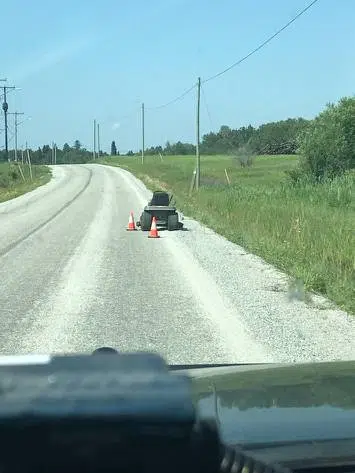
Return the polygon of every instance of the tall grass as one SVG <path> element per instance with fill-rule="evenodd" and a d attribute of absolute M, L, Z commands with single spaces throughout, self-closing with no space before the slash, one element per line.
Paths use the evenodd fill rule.
<path fill-rule="evenodd" d="M 232 158 L 224 156 L 201 157 L 201 187 L 198 193 L 188 194 L 194 162 L 193 157 L 179 157 L 165 158 L 164 163 L 153 157 L 148 157 L 143 165 L 135 158 L 106 159 L 106 163 L 123 166 L 136 174 L 152 188 L 164 187 L 173 192 L 182 211 L 196 218 L 230 240 L 241 245 L 294 277 L 303 281 L 305 288 L 324 294 L 346 310 L 355 313 L 355 218 L 354 175 L 349 174 L 335 180 L 316 185 L 310 182 L 303 182 L 293 185 L 288 181 L 285 172 L 297 165 L 297 157 L 258 157 L 251 168 L 240 168 Z M 226 184 L 225 168 L 232 184 Z"/>
<path fill-rule="evenodd" d="M 13 163 L 0 163 L 0 202 L 2 202 L 16 197 L 34 189 L 39 186 L 44 184 L 50 180 L 51 175 L 50 170 L 47 166 L 37 165 L 33 165 L 30 173 L 30 169 L 28 165 L 20 165 Z"/>

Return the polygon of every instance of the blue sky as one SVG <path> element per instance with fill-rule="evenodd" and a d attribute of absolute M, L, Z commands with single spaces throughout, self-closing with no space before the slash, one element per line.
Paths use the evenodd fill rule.
<path fill-rule="evenodd" d="M 102 148 L 108 151 L 113 138 L 122 152 L 140 147 L 140 104 L 144 101 L 146 108 L 146 146 L 162 144 L 169 140 L 195 141 L 195 91 L 167 108 L 148 110 L 174 98 L 195 83 L 199 75 L 203 79 L 220 71 L 246 54 L 308 4 L 310 0 L 108 0 L 43 1 L 13 0 L 2 5 L 2 38 L 0 77 L 8 78 L 8 85 L 15 85 L 21 89 L 8 95 L 9 111 L 26 112 L 19 130 L 19 146 L 27 140 L 31 148 L 55 140 L 59 146 L 78 139 L 88 148 L 92 148 L 92 123 L 94 118 L 100 123 Z M 329 102 L 355 93 L 355 0 L 320 0 L 308 12 L 268 45 L 242 64 L 220 77 L 204 85 L 201 106 L 201 134 L 225 125 L 235 127 L 300 116 L 312 118 Z M 14 127 L 10 116 L 10 132 Z M 3 132 L 0 141 L 3 146 Z"/>

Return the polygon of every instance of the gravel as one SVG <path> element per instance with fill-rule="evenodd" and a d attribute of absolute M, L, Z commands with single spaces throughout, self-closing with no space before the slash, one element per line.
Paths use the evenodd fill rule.
<path fill-rule="evenodd" d="M 184 218 L 186 231 L 160 231 L 160 240 L 148 239 L 146 232 L 126 232 L 130 209 L 138 217 L 151 194 L 142 183 L 126 171 L 115 167 L 91 165 L 54 166 L 52 181 L 30 193 L 0 205 L 0 325 L 0 354 L 17 354 L 59 352 L 89 352 L 100 346 L 111 345 L 122 351 L 146 350 L 160 353 L 169 363 L 190 363 L 330 360 L 355 358 L 355 322 L 353 318 L 330 306 L 330 302 L 318 297 L 310 305 L 289 296 L 287 277 L 259 259 L 190 218 Z"/>
<path fill-rule="evenodd" d="M 343 360 L 355 359 L 355 318 L 337 308 L 328 300 L 319 296 L 309 296 L 308 301 L 298 300 L 298 293 L 291 293 L 288 277 L 258 257 L 249 253 L 243 248 L 233 243 L 192 219 L 184 216 L 184 225 L 188 231 L 171 233 L 165 242 L 172 254 L 177 256 L 175 262 L 180 267 L 190 284 L 194 284 L 195 292 L 206 305 L 206 312 L 222 333 L 227 334 L 226 341 L 232 350 L 238 344 L 242 352 L 243 361 L 254 361 L 261 358 L 265 361 L 288 362 Z M 144 184 L 125 170 L 117 169 L 140 197 L 143 204 L 151 194 Z"/>

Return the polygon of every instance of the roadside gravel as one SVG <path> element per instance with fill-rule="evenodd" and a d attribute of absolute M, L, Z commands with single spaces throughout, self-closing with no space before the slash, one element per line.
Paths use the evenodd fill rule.
<path fill-rule="evenodd" d="M 246 335 L 235 339 L 235 343 L 245 340 L 242 349 L 245 353 L 245 358 L 255 362 L 256 352 L 259 349 L 259 356 L 266 361 L 287 362 L 340 360 L 355 359 L 355 318 L 335 307 L 330 301 L 318 296 L 311 296 L 306 300 L 300 300 L 299 293 L 289 290 L 289 281 L 287 276 L 254 255 L 248 253 L 241 247 L 233 243 L 192 219 L 184 216 L 185 231 L 177 232 L 164 232 L 164 242 L 170 249 L 172 255 L 177 255 L 175 263 L 180 266 L 190 284 L 194 283 L 209 309 L 210 315 L 217 325 L 223 325 L 223 320 Z M 114 168 L 133 189 L 144 206 L 151 193 L 142 182 L 125 170 Z M 217 287 L 219 300 L 223 300 L 223 307 L 216 303 L 215 293 L 208 291 Z M 224 309 L 224 314 L 217 313 Z M 254 340 L 255 344 L 247 341 Z"/>

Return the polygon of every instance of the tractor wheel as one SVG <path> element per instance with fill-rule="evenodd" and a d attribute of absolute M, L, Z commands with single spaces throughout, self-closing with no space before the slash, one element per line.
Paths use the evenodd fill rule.
<path fill-rule="evenodd" d="M 141 216 L 140 220 L 141 226 L 141 230 L 144 231 L 149 231 L 151 227 L 152 219 L 151 213 L 144 211 Z"/>
<path fill-rule="evenodd" d="M 172 231 L 177 230 L 179 226 L 178 215 L 179 214 L 172 214 L 168 216 L 167 225 L 167 227 L 168 231 Z"/>

